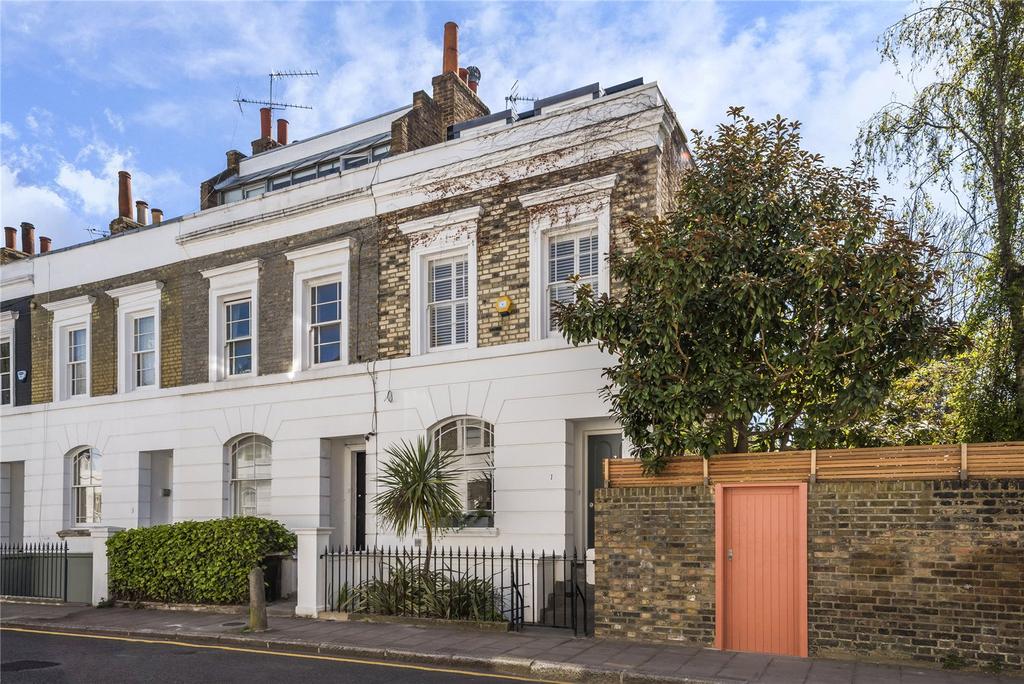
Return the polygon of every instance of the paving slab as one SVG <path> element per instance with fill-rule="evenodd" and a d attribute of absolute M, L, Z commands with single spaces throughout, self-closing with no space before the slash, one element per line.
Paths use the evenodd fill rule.
<path fill-rule="evenodd" d="M 1024 680 L 1005 675 L 951 672 L 908 665 L 884 665 L 854 661 L 811 659 L 720 651 L 691 644 L 659 644 L 576 637 L 566 630 L 541 629 L 507 633 L 415 624 L 331 621 L 271 615 L 269 630 L 258 634 L 243 633 L 244 615 L 126 608 L 94 609 L 86 606 L 17 604 L 0 602 L 0 626 L 112 634 L 159 636 L 169 639 L 304 651 L 447 664 L 562 681 L 668 684 L 963 684 L 1023 684 Z"/>

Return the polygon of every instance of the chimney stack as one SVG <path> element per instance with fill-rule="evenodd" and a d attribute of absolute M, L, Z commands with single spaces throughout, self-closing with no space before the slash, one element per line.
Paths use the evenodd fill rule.
<path fill-rule="evenodd" d="M 472 92 L 476 93 L 478 88 L 479 83 L 481 76 L 480 68 L 474 66 L 467 67 L 468 84 Z"/>
<path fill-rule="evenodd" d="M 5 239 L 5 249 L 17 251 L 17 228 L 8 226 L 4 227 Z"/>
<path fill-rule="evenodd" d="M 147 224 L 147 218 L 148 202 L 141 200 L 135 201 L 136 209 L 136 222 L 143 226 Z"/>
<path fill-rule="evenodd" d="M 445 22 L 444 29 L 443 64 L 442 73 L 452 72 L 457 74 L 459 70 L 458 63 L 458 25 L 454 22 Z"/>
<path fill-rule="evenodd" d="M 277 119 L 277 142 L 281 145 L 288 145 L 288 121 L 285 119 Z"/>
<path fill-rule="evenodd" d="M 151 211 L 152 225 L 159 225 L 162 221 L 163 215 L 163 211 L 158 208 L 153 208 Z"/>
<path fill-rule="evenodd" d="M 49 252 L 51 248 L 51 238 L 44 236 L 39 237 L 40 247 L 40 254 L 44 254 Z"/>
<path fill-rule="evenodd" d="M 272 137 L 271 129 L 272 127 L 272 111 L 270 107 L 264 107 L 260 109 L 261 131 L 260 139 L 268 139 Z"/>
<path fill-rule="evenodd" d="M 34 246 L 35 240 L 35 229 L 32 223 L 25 222 L 21 222 L 22 236 L 22 252 L 30 255 L 34 254 L 35 250 Z"/>
<path fill-rule="evenodd" d="M 118 178 L 119 183 L 118 192 L 118 217 L 132 219 L 132 197 L 131 176 L 129 172 L 125 171 L 118 171 Z"/>

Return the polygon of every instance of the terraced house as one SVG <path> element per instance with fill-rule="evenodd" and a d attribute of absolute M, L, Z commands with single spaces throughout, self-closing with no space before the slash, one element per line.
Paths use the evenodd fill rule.
<path fill-rule="evenodd" d="M 460 454 L 466 521 L 446 541 L 465 545 L 581 550 L 593 545 L 592 498 L 601 459 L 623 453 L 621 434 L 598 393 L 607 359 L 595 346 L 571 347 L 551 325 L 552 303 L 574 296 L 574 274 L 601 292 L 614 291 L 605 255 L 627 249 L 626 221 L 669 211 L 674 180 L 689 162 L 684 135 L 657 85 L 638 80 L 607 87 L 595 83 L 536 101 L 531 111 L 492 113 L 476 93 L 480 69 L 459 67 L 455 25 L 447 25 L 443 71 L 405 107 L 292 143 L 287 124 L 265 109 L 251 155 L 229 150 L 225 170 L 201 184 L 199 211 L 171 219 L 132 198 L 130 174 L 119 176 L 119 213 L 108 237 L 62 249 L 36 248 L 32 226 L 8 230 L 2 270 L 2 478 L 4 540 L 83 539 L 97 530 L 247 514 L 272 517 L 295 529 L 318 529 L 317 541 L 357 546 L 397 541 L 374 518 L 375 474 L 389 444 L 425 435 Z"/>

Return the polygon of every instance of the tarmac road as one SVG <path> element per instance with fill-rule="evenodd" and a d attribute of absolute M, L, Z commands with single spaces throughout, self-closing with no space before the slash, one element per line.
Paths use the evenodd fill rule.
<path fill-rule="evenodd" d="M 359 660 L 342 657 L 161 641 L 150 642 L 134 639 L 2 629 L 0 633 L 0 677 L 4 684 L 44 682 L 48 684 L 126 682 L 188 682 L 246 683 L 267 682 L 291 684 L 310 682 L 356 682 L 363 684 L 406 682 L 470 684 L 500 684 L 504 682 L 539 682 L 543 680 L 466 671 L 438 666 Z"/>

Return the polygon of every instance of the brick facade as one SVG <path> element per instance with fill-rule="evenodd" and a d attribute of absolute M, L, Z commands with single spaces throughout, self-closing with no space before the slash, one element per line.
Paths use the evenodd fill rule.
<path fill-rule="evenodd" d="M 31 364 L 31 345 L 24 342 L 31 339 L 32 333 L 32 315 L 31 298 L 24 297 L 3 302 L 1 310 L 16 313 L 17 317 L 14 322 L 14 332 L 15 342 L 13 350 L 13 361 L 15 369 L 28 369 Z M 31 403 L 31 395 L 32 391 L 30 382 L 19 382 L 15 376 L 13 383 L 13 406 L 22 405 Z"/>
<path fill-rule="evenodd" d="M 15 339 L 19 355 L 22 348 L 31 349 L 31 403 L 52 402 L 52 314 L 39 304 L 85 295 L 95 296 L 92 312 L 90 344 L 91 396 L 111 395 L 117 392 L 117 323 L 115 302 L 105 291 L 155 279 L 164 283 L 160 299 L 161 387 L 173 387 L 208 382 L 208 284 L 199 271 L 254 259 L 261 259 L 258 301 L 259 348 L 258 353 L 259 374 L 288 372 L 292 357 L 292 287 L 293 267 L 284 252 L 345 237 L 352 239 L 354 255 L 349 268 L 353 290 L 350 299 L 350 358 L 353 362 L 373 358 L 376 348 L 376 294 L 377 222 L 372 219 L 322 228 L 307 233 L 253 245 L 121 277 L 36 295 L 31 308 L 31 340 Z"/>
<path fill-rule="evenodd" d="M 616 173 L 619 177 L 611 195 L 611 250 L 623 252 L 629 249 L 626 225 L 632 218 L 653 214 L 658 201 L 659 150 L 651 149 L 596 161 L 514 182 L 502 183 L 475 193 L 464 193 L 418 206 L 414 209 L 383 216 L 380 250 L 380 323 L 379 358 L 397 358 L 409 355 L 410 331 L 409 239 L 397 231 L 397 223 L 438 215 L 473 206 L 482 207 L 477 230 L 477 345 L 483 347 L 530 340 L 529 307 L 529 238 L 530 212 L 519 203 L 518 196 L 540 190 Z M 510 297 L 514 306 L 508 316 L 499 315 L 493 308 L 494 299 L 503 295 Z"/>
<path fill-rule="evenodd" d="M 260 259 L 258 318 L 259 333 L 258 372 L 262 375 L 287 372 L 291 365 L 292 268 L 284 253 L 296 248 L 345 236 L 353 239 L 350 285 L 352 289 L 349 352 L 352 362 L 409 355 L 410 290 L 409 285 L 409 241 L 396 230 L 396 223 L 478 205 L 483 209 L 478 226 L 478 346 L 490 346 L 529 340 L 529 236 L 530 214 L 516 199 L 522 194 L 614 173 L 619 175 L 611 197 L 611 250 L 629 250 L 626 225 L 634 217 L 653 214 L 658 206 L 659 179 L 663 167 L 657 147 L 471 192 L 465 192 L 380 217 L 326 228 L 90 284 L 36 295 L 32 319 L 31 403 L 52 401 L 52 315 L 38 304 L 89 294 L 95 297 L 90 344 L 92 396 L 109 395 L 117 392 L 116 304 L 105 291 L 149 280 L 161 280 L 161 387 L 174 387 L 208 382 L 208 284 L 199 271 L 253 259 Z M 501 316 L 492 307 L 496 297 L 507 295 L 514 301 L 511 315 Z"/>
<path fill-rule="evenodd" d="M 953 655 L 976 667 L 995 664 L 1010 670 L 1024 670 L 1024 480 L 973 480 L 966 482 L 903 481 L 818 483 L 808 486 L 808 614 L 809 648 L 811 655 L 857 655 L 886 660 L 916 660 L 938 663 Z M 714 503 L 710 488 L 701 486 L 599 490 L 595 510 L 597 571 L 596 606 L 596 635 L 659 640 L 683 640 L 710 646 L 714 639 Z"/>
<path fill-rule="evenodd" d="M 518 169 L 530 176 L 510 178 L 510 170 L 501 165 L 450 178 L 443 178 L 424 189 L 429 200 L 413 208 L 210 255 L 110 279 L 35 295 L 31 299 L 32 315 L 18 325 L 31 325 L 31 336 L 18 336 L 18 355 L 31 353 L 31 403 L 52 402 L 52 315 L 39 305 L 87 294 L 95 297 L 90 341 L 91 391 L 93 396 L 116 394 L 118 365 L 116 304 L 105 291 L 151 280 L 165 283 L 160 296 L 160 385 L 167 388 L 204 383 L 209 380 L 209 285 L 200 271 L 254 259 L 259 259 L 257 374 L 264 375 L 288 372 L 292 362 L 292 268 L 285 251 L 345 236 L 352 237 L 349 359 L 351 363 L 410 355 L 410 286 L 409 239 L 396 230 L 398 223 L 480 205 L 477 239 L 477 345 L 484 347 L 530 340 L 530 272 L 541 264 L 530 264 L 530 213 L 548 211 L 551 206 L 522 207 L 517 196 L 612 174 L 618 178 L 611 192 L 610 251 L 622 253 L 631 249 L 626 228 L 630 219 L 663 213 L 685 142 L 677 130 L 663 146 L 622 153 L 603 159 L 593 159 L 600 153 L 584 142 L 533 156 Z M 449 72 L 433 78 L 433 98 L 421 91 L 414 94 L 412 109 L 392 123 L 392 155 L 445 142 L 448 126 L 487 114 L 489 109 L 457 74 Z M 243 155 L 233 149 L 227 153 L 227 170 L 203 184 L 202 208 L 216 203 L 212 185 L 238 172 Z M 506 295 L 513 301 L 510 314 L 501 316 L 494 308 L 495 300 Z M 602 123 L 604 133 L 619 133 L 620 122 Z M 564 168 L 567 154 L 578 160 L 576 166 Z"/>

